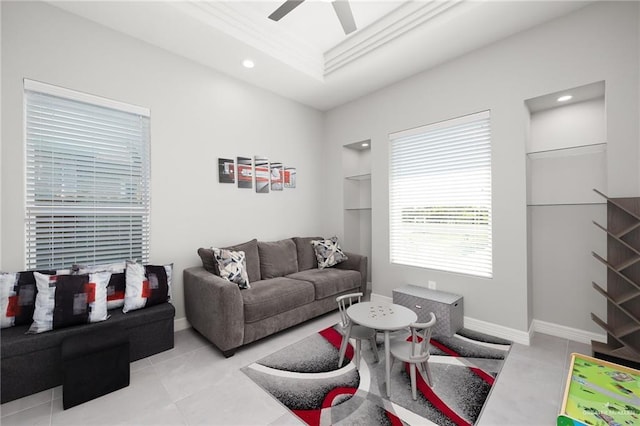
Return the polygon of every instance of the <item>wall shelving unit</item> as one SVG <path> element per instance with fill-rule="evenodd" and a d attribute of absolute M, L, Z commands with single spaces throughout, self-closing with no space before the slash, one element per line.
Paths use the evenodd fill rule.
<path fill-rule="evenodd" d="M 371 188 L 371 140 L 366 140 L 343 145 L 343 195 L 344 217 L 344 238 L 343 245 L 346 250 L 366 255 L 369 261 L 368 281 L 371 281 L 372 248 L 371 244 L 372 234 L 372 211 Z"/>
<path fill-rule="evenodd" d="M 592 313 L 591 318 L 607 333 L 607 343 L 592 341 L 592 350 L 595 356 L 617 359 L 634 363 L 640 363 L 640 197 L 622 198 L 610 198 L 598 191 L 593 190 L 607 200 L 607 227 L 603 226 L 594 221 L 595 226 L 607 234 L 607 259 L 592 251 L 593 256 L 607 268 L 607 285 L 605 289 L 596 282 L 592 282 L 593 288 L 607 299 L 607 320 L 605 321 Z"/>

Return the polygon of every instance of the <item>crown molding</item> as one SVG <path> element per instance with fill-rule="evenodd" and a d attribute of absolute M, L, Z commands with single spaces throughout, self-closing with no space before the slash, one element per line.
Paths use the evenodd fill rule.
<path fill-rule="evenodd" d="M 406 3 L 367 27 L 362 29 L 324 54 L 324 72 L 325 76 L 346 66 L 357 59 L 378 49 L 384 45 L 404 35 L 410 31 L 442 15 L 465 2 L 461 0 L 450 0 L 448 1 L 411 1 Z"/>
<path fill-rule="evenodd" d="M 240 2 L 227 2 L 190 0 L 181 2 L 170 2 L 171 5 L 183 13 L 256 49 L 322 82 L 327 75 L 343 68 L 359 58 L 375 51 L 381 47 L 429 21 L 441 16 L 455 7 L 469 2 L 462 0 L 432 1 L 409 1 L 372 24 L 358 31 L 325 53 L 274 23 L 266 20 Z"/>
<path fill-rule="evenodd" d="M 274 23 L 268 22 L 240 2 L 202 1 L 190 0 L 178 2 L 168 2 L 174 7 L 181 12 L 201 21 L 209 26 L 230 36 L 320 81 L 324 81 L 324 59 L 321 51 L 312 45 L 300 39 L 294 34 L 280 28 Z"/>

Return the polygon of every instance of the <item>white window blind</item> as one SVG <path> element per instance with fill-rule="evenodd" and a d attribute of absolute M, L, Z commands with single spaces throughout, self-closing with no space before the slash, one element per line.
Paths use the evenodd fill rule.
<path fill-rule="evenodd" d="M 26 267 L 30 269 L 41 268 L 67 268 L 74 264 L 93 264 L 132 259 L 148 262 L 150 205 L 149 110 L 25 79 L 26 190 Z"/>
<path fill-rule="evenodd" d="M 390 161 L 390 254 L 392 263 L 421 267 L 492 278 L 491 158 L 490 112 L 483 112 L 396 133 L 390 135 L 391 148 Z"/>

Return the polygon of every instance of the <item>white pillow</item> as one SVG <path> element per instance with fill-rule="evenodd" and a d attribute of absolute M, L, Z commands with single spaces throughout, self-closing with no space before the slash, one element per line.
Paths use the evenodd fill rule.
<path fill-rule="evenodd" d="M 246 264 L 246 257 L 244 251 L 234 251 L 225 249 L 213 248 L 214 256 L 218 264 L 220 275 L 220 277 L 237 284 L 240 289 L 246 289 L 250 288 Z"/>
<path fill-rule="evenodd" d="M 33 322 L 28 333 L 40 333 L 54 329 L 86 323 L 103 321 L 108 318 L 106 301 L 107 287 L 111 273 L 105 272 L 77 275 L 45 275 L 34 271 L 38 292 L 36 296 L 35 309 L 33 317 Z"/>
<path fill-rule="evenodd" d="M 125 291 L 125 279 L 126 261 L 111 264 L 93 265 L 88 266 L 84 265 L 74 265 L 73 270 L 80 274 L 84 274 L 102 272 L 109 272 L 112 274 L 107 287 L 107 308 L 108 310 L 124 307 Z"/>
<path fill-rule="evenodd" d="M 318 268 L 322 269 L 333 266 L 348 259 L 348 258 L 342 250 L 338 242 L 338 238 L 334 236 L 333 238 L 322 240 L 312 240 L 311 243 L 313 245 L 318 263 Z"/>
<path fill-rule="evenodd" d="M 142 265 L 138 263 L 127 262 L 126 273 L 126 280 L 125 297 L 123 311 L 124 313 L 143 308 L 170 301 L 171 297 L 171 291 L 172 273 L 173 265 Z"/>

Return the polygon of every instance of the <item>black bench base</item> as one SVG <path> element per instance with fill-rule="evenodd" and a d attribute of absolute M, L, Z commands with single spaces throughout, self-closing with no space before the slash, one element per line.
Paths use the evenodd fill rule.
<path fill-rule="evenodd" d="M 86 335 L 70 336 L 62 342 L 61 355 L 63 366 L 63 408 L 67 409 L 117 390 L 128 386 L 130 382 L 129 349 L 129 339 L 127 331 L 121 327 L 111 327 Z"/>

